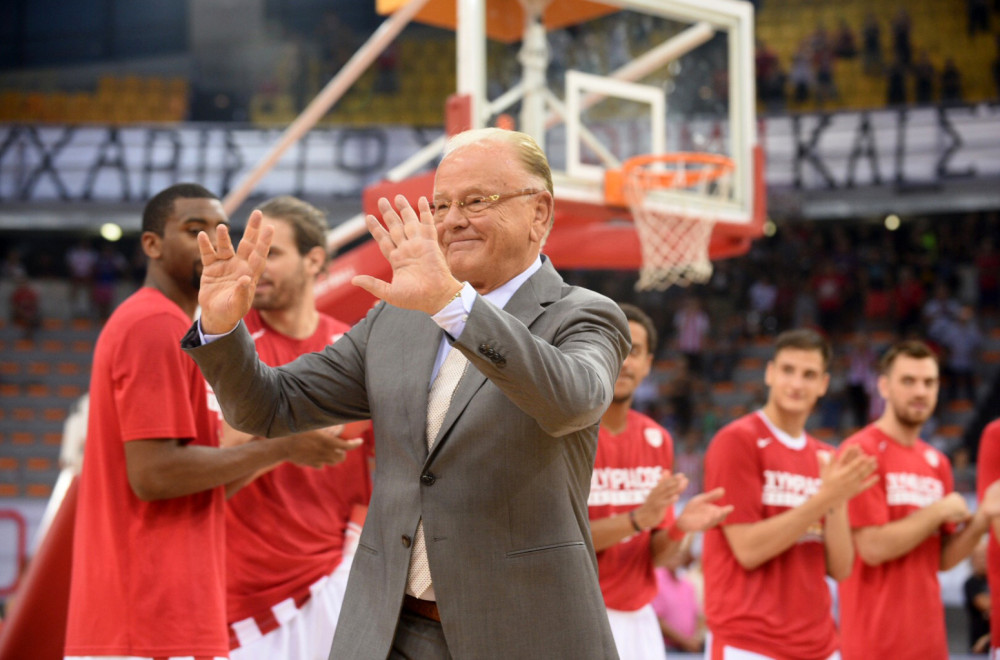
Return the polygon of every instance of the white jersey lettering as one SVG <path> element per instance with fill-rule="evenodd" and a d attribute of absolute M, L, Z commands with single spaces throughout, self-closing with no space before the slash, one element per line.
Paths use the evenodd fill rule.
<path fill-rule="evenodd" d="M 817 492 L 821 484 L 821 479 L 789 472 L 773 470 L 764 470 L 765 481 L 762 492 L 762 504 L 772 506 L 795 507 L 800 505 Z"/>
<path fill-rule="evenodd" d="M 643 503 L 651 490 L 659 481 L 663 472 L 661 465 L 630 468 L 614 468 L 610 467 L 595 469 L 592 474 L 591 491 L 588 500 L 588 506 L 616 505 L 638 505 Z"/>
<path fill-rule="evenodd" d="M 944 485 L 939 478 L 910 473 L 896 472 L 886 473 L 886 483 L 887 503 L 891 506 L 911 506 L 923 508 L 943 498 L 944 494 Z"/>

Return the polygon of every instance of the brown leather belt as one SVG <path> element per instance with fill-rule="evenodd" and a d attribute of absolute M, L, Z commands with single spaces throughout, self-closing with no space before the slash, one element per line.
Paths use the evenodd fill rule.
<path fill-rule="evenodd" d="M 414 597 L 404 593 L 403 608 L 404 609 L 419 616 L 441 623 L 441 619 L 437 605 L 435 601 L 423 600 Z"/>

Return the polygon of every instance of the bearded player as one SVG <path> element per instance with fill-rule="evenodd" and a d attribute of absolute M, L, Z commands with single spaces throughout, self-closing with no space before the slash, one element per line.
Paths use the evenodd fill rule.
<path fill-rule="evenodd" d="M 257 477 L 229 500 L 227 510 L 227 612 L 232 660 L 325 660 L 329 653 L 360 528 L 352 514 L 363 510 L 370 496 L 369 450 L 347 451 L 343 463 L 317 470 L 284 464 Z M 325 245 L 326 222 L 322 212 L 301 200 L 288 196 L 272 199 L 260 207 L 266 224 L 273 225 L 274 235 L 264 271 L 255 290 L 253 308 L 244 319 L 262 360 L 274 367 L 291 361 L 303 353 L 317 351 L 336 341 L 348 326 L 315 309 L 314 282 L 328 260 Z M 252 438 L 226 426 L 223 444 L 239 444 Z M 343 432 L 339 426 L 306 433 L 336 437 Z"/>
<path fill-rule="evenodd" d="M 651 604 L 658 590 L 653 567 L 665 564 L 687 533 L 701 531 L 719 523 L 733 508 L 713 505 L 723 494 L 722 488 L 693 497 L 675 521 L 672 506 L 688 483 L 684 475 L 672 475 L 673 445 L 670 434 L 650 418 L 631 409 L 635 391 L 650 371 L 657 341 L 655 326 L 646 314 L 633 305 L 620 304 L 630 326 L 632 345 L 615 384 L 613 401 L 601 420 L 595 464 L 588 504 L 591 530 L 598 561 L 599 579 L 619 656 L 630 660 L 661 659 L 667 656 L 658 620 Z"/>
<path fill-rule="evenodd" d="M 722 525 L 705 533 L 703 556 L 707 624 L 710 632 L 706 650 L 706 658 L 733 660 L 818 660 L 839 658 L 839 641 L 831 610 L 831 598 L 826 575 L 842 581 L 850 571 L 854 558 L 847 512 L 847 500 L 874 484 L 875 461 L 856 448 L 836 457 L 833 449 L 805 432 L 806 420 L 829 384 L 830 345 L 813 330 L 800 329 L 783 332 L 776 338 L 773 358 L 766 365 L 765 381 L 769 389 L 765 407 L 734 421 L 719 431 L 711 442 L 705 458 L 705 488 L 726 488 L 725 501 L 736 507 Z"/>
<path fill-rule="evenodd" d="M 963 497 L 953 490 L 952 468 L 946 456 L 919 438 L 922 426 L 934 412 L 940 384 L 938 358 L 924 342 L 909 340 L 891 346 L 881 359 L 878 389 L 886 404 L 880 418 L 845 441 L 846 452 L 859 448 L 878 460 L 879 484 L 850 502 L 850 520 L 858 557 L 852 576 L 841 585 L 841 616 L 844 660 L 878 658 L 942 660 L 948 657 L 946 626 L 937 573 L 952 568 L 971 553 L 1000 510 L 1000 485 L 985 488 L 978 512 L 971 514 Z"/>

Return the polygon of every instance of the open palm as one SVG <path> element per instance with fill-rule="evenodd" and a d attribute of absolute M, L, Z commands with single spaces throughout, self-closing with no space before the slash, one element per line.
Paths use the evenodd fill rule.
<path fill-rule="evenodd" d="M 273 236 L 273 226 L 262 227 L 262 213 L 256 209 L 251 215 L 238 248 L 234 248 L 226 225 L 217 226 L 216 246 L 212 245 L 208 235 L 202 232 L 198 237 L 203 267 L 199 295 L 202 331 L 208 334 L 223 334 L 235 327 L 251 307 L 257 282 L 265 267 L 267 255 Z"/>

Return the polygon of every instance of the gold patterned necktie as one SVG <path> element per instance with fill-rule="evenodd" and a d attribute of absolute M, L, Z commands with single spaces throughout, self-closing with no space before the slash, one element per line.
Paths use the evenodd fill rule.
<path fill-rule="evenodd" d="M 426 440 L 428 451 L 432 448 L 435 439 L 440 429 L 458 384 L 468 364 L 468 360 L 459 350 L 452 348 L 447 355 L 429 391 L 426 424 Z M 416 532 L 411 554 L 407 584 L 408 591 L 419 599 L 431 585 L 431 576 L 427 556 L 422 518 Z"/>

